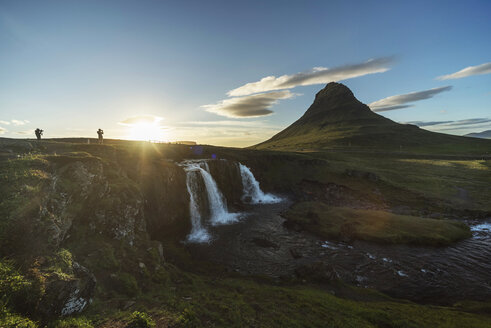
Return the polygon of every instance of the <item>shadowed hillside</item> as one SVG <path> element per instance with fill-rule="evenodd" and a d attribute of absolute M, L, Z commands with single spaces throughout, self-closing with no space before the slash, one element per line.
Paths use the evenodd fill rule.
<path fill-rule="evenodd" d="M 251 148 L 258 149 L 265 149 L 299 151 L 322 150 L 346 148 L 355 150 L 360 149 L 374 149 L 388 151 L 402 151 L 451 153 L 489 153 L 491 149 L 491 142 L 484 140 L 479 140 L 427 131 L 411 124 L 399 124 L 371 111 L 369 107 L 357 100 L 349 88 L 339 83 L 331 82 L 323 89 L 317 93 L 313 103 L 300 119 L 268 140 Z"/>

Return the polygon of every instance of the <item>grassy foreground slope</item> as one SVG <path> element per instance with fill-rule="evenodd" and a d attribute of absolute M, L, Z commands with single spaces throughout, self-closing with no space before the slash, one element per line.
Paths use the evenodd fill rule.
<path fill-rule="evenodd" d="M 115 294 L 109 298 L 97 298 L 88 311 L 82 315 L 50 321 L 46 323 L 48 327 L 59 328 L 89 328 L 93 327 L 114 328 L 130 327 L 133 311 L 146 312 L 157 327 L 331 327 L 336 328 L 353 327 L 396 327 L 405 328 L 428 327 L 488 327 L 491 319 L 485 312 L 490 306 L 484 303 L 473 303 L 472 314 L 464 304 L 453 307 L 425 306 L 407 302 L 394 300 L 373 291 L 353 288 L 335 282 L 328 288 L 318 286 L 298 285 L 288 285 L 284 286 L 242 278 L 237 278 L 217 275 L 213 277 L 184 272 L 171 265 L 165 266 L 166 278 L 155 279 L 152 285 L 131 298 L 121 294 Z M 45 324 L 11 312 L 1 305 L 0 310 L 0 327 L 32 328 L 43 327 Z M 334 295 L 334 293 L 348 294 L 351 299 Z M 27 281 L 21 276 L 17 276 L 18 281 Z M 151 327 L 142 325 L 137 327 Z"/>
<path fill-rule="evenodd" d="M 436 133 L 421 129 L 414 125 L 396 123 L 371 111 L 369 107 L 358 101 L 347 87 L 338 83 L 330 82 L 325 88 L 318 92 L 313 103 L 300 119 L 268 140 L 252 147 L 254 149 L 265 149 L 289 151 L 305 151 L 335 149 L 354 149 L 385 151 L 404 151 L 449 154 L 491 154 L 491 141 L 487 140 Z"/>
<path fill-rule="evenodd" d="M 397 176 L 394 166 L 399 164 L 400 158 L 377 162 L 367 157 L 357 162 L 352 154 L 337 153 L 303 154 L 202 147 L 198 153 L 186 146 L 151 144 L 119 141 L 105 145 L 90 145 L 78 143 L 49 141 L 27 143 L 14 141 L 6 149 L 0 164 L 0 244 L 0 327 L 126 327 L 131 320 L 131 312 L 138 311 L 147 312 L 158 327 L 456 327 L 486 327 L 490 326 L 489 304 L 481 303 L 463 304 L 448 307 L 428 306 L 392 299 L 373 291 L 353 288 L 334 281 L 331 285 L 307 285 L 300 281 L 276 282 L 265 279 L 240 277 L 225 270 L 190 260 L 180 242 L 169 236 L 161 237 L 163 257 L 159 255 L 157 242 L 148 237 L 154 228 L 141 229 L 135 225 L 133 243 L 113 237 L 113 229 L 125 221 L 118 207 L 130 205 L 136 198 L 141 203 L 132 205 L 138 209 L 147 199 L 141 172 L 147 171 L 155 165 L 158 171 L 169 170 L 177 180 L 177 173 L 169 169 L 173 162 L 192 157 L 209 158 L 214 154 L 221 158 L 237 159 L 250 165 L 266 190 L 286 192 L 295 197 L 303 197 L 302 183 L 307 179 L 349 187 L 349 193 L 369 194 L 376 189 L 388 199 L 374 198 L 370 201 L 392 202 L 394 197 L 408 198 L 403 177 Z M 98 278 L 92 303 L 82 314 L 65 318 L 47 317 L 35 311 L 43 302 L 55 300 L 54 287 L 80 280 L 72 271 L 74 261 L 84 266 Z M 433 169 L 438 179 L 459 186 L 467 186 L 466 175 L 475 185 L 476 196 L 480 187 L 482 198 L 490 192 L 479 184 L 488 181 L 486 161 L 464 161 L 464 165 Z M 346 168 L 361 169 L 367 163 L 373 163 L 369 171 L 376 171 L 377 179 L 373 180 L 346 174 Z M 64 238 L 49 229 L 53 223 L 67 222 L 66 218 L 72 218 L 71 225 Z M 37 216 L 40 207 L 52 208 L 65 204 L 62 212 L 51 211 L 54 216 Z M 92 190 L 96 192 L 89 206 L 79 207 L 80 196 Z M 409 175 L 416 166 L 424 173 L 426 162 L 411 162 L 402 166 Z M 95 173 L 99 173 L 99 183 L 83 184 Z M 427 203 L 418 196 L 415 208 Z M 426 192 L 424 175 L 418 185 Z M 436 188 L 427 195 L 437 197 L 439 193 Z M 98 218 L 98 211 L 106 211 L 104 217 Z"/>

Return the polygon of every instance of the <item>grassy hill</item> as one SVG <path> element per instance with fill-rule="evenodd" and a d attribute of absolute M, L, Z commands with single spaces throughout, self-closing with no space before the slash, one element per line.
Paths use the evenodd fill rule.
<path fill-rule="evenodd" d="M 318 92 L 313 103 L 300 119 L 268 140 L 252 147 L 254 149 L 263 149 L 297 151 L 304 151 L 336 149 L 399 151 L 422 152 L 491 154 L 491 141 L 432 132 L 421 129 L 414 125 L 397 123 L 375 113 L 371 111 L 369 107 L 356 99 L 351 90 L 342 84 L 332 82 Z"/>

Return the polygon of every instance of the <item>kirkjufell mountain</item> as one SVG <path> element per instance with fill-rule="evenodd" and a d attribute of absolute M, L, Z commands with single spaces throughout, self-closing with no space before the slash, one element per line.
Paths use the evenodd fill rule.
<path fill-rule="evenodd" d="M 366 105 L 359 101 L 348 87 L 340 83 L 331 82 L 316 94 L 314 101 L 305 113 L 295 122 L 268 140 L 252 147 L 256 149 L 265 149 L 297 151 L 322 150 L 336 148 L 395 150 L 428 150 L 442 152 L 464 151 L 468 150 L 491 151 L 491 143 L 487 141 L 467 138 L 428 131 L 411 124 L 399 124 L 374 112 Z"/>

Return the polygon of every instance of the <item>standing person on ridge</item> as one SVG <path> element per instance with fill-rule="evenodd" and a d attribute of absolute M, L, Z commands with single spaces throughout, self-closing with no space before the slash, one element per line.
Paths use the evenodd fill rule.
<path fill-rule="evenodd" d="M 104 132 L 103 130 L 99 128 L 97 131 L 98 137 L 98 143 L 101 144 L 103 143 L 103 136 Z"/>
<path fill-rule="evenodd" d="M 37 128 L 35 131 L 35 133 L 37 140 L 41 140 L 41 137 L 44 131 L 41 129 Z"/>

